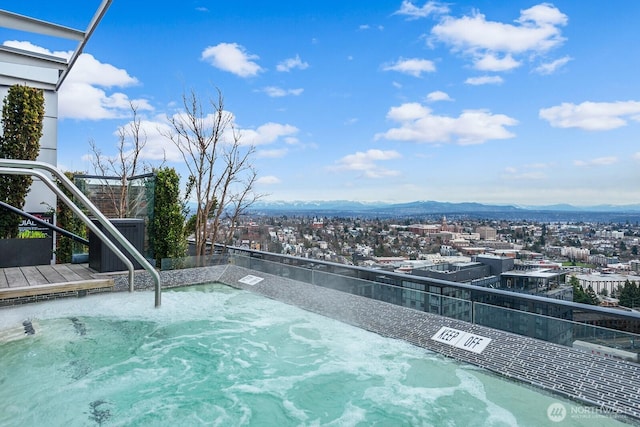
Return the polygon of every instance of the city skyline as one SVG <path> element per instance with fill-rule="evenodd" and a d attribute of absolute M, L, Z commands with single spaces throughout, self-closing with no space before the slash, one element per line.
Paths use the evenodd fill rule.
<path fill-rule="evenodd" d="M 578 206 L 607 204 L 626 205 L 638 203 L 636 181 L 639 176 L 640 86 L 636 84 L 639 58 L 632 53 L 640 38 L 634 19 L 640 11 L 640 3 L 615 1 L 604 8 L 599 4 L 558 1 L 552 3 L 516 1 L 498 5 L 488 1 L 434 2 L 411 1 L 349 2 L 323 1 L 270 3 L 199 1 L 163 7 L 156 2 L 113 2 L 59 92 L 58 164 L 68 170 L 90 172 L 89 141 L 93 140 L 105 155 L 116 155 L 117 131 L 131 119 L 130 102 L 136 106 L 149 142 L 141 155 L 157 166 L 163 157 L 185 178 L 186 172 L 172 143 L 161 135 L 169 116 L 180 112 L 182 94 L 194 90 L 204 102 L 219 88 L 244 142 L 256 145 L 257 190 L 271 200 L 346 200 L 395 203 L 425 200 L 531 205 L 570 204 Z M 0 0 L 0 8 L 78 29 L 86 28 L 100 1 L 43 2 L 39 0 L 18 5 Z M 64 56 L 75 44 L 67 41 L 2 29 L 0 39 L 4 45 Z"/>

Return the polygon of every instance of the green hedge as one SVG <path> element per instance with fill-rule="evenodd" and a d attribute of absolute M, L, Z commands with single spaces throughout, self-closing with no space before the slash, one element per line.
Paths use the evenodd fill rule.
<path fill-rule="evenodd" d="M 186 240 L 183 233 L 185 220 L 179 191 L 180 178 L 174 168 L 165 167 L 155 170 L 156 179 L 154 193 L 153 214 L 149 223 L 149 246 L 156 262 L 158 268 L 163 258 L 179 258 L 184 257 L 186 250 Z"/>
<path fill-rule="evenodd" d="M 3 134 L 0 138 L 0 158 L 27 160 L 36 160 L 40 150 L 40 139 L 42 135 L 44 112 L 44 95 L 43 90 L 21 85 L 14 85 L 9 88 L 8 93 L 3 101 L 2 120 Z M 26 196 L 32 181 L 31 176 L 22 176 L 0 175 L 0 200 L 14 207 L 23 208 Z M 21 222 L 21 216 L 0 208 L 0 238 L 15 238 L 18 234 L 18 228 Z"/>

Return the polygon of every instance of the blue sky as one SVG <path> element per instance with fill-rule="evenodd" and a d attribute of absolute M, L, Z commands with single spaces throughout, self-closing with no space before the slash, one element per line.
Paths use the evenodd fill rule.
<path fill-rule="evenodd" d="M 143 156 L 153 165 L 164 154 L 183 176 L 185 171 L 171 142 L 160 135 L 168 116 L 179 113 L 182 93 L 194 90 L 205 102 L 219 88 L 244 142 L 256 145 L 255 165 L 260 176 L 256 189 L 272 200 L 348 200 L 398 202 L 425 200 L 531 205 L 562 203 L 582 205 L 639 203 L 640 168 L 640 32 L 637 28 L 640 2 L 621 0 L 607 2 L 575 1 L 461 1 L 448 3 L 394 0 L 223 1 L 189 0 L 179 2 L 114 0 L 60 91 L 58 164 L 65 169 L 90 172 L 88 140 L 94 140 L 106 155 L 116 154 L 117 130 L 130 120 L 129 102 L 136 104 L 149 140 Z M 100 2 L 87 0 L 10 2 L 1 0 L 0 8 L 84 30 Z M 76 48 L 73 42 L 1 30 L 1 43 L 48 52 L 63 52 Z"/>

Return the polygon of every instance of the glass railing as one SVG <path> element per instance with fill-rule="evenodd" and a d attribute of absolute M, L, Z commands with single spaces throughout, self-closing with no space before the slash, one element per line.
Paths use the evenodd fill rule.
<path fill-rule="evenodd" d="M 409 275 L 400 276 L 402 280 L 396 280 L 387 272 L 371 270 L 365 273 L 376 280 L 365 279 L 357 276 L 366 276 L 360 269 L 307 259 L 244 251 L 237 252 L 198 258 L 192 257 L 176 261 L 170 260 L 163 261 L 162 269 L 183 268 L 231 263 L 248 269 L 369 298 L 425 312 L 439 315 L 558 344 L 615 357 L 636 361 L 640 352 L 640 334 L 576 321 L 572 319 L 584 314 L 608 317 L 613 322 L 627 322 L 629 328 L 636 328 L 640 321 L 637 314 L 618 313 L 584 305 L 521 294 L 506 293 L 505 300 L 521 310 L 472 300 L 479 293 L 487 293 L 490 297 L 481 300 L 497 301 L 505 292 L 480 288 L 471 290 L 469 286 L 452 282 L 434 281 Z M 552 317 L 539 312 L 559 313 L 567 318 Z M 429 292 L 417 289 L 418 285 L 441 293 Z M 526 309 L 535 310 L 539 313 L 526 311 Z M 420 284 L 425 279 L 428 285 Z M 545 305 L 554 306 L 548 309 Z"/>
<path fill-rule="evenodd" d="M 474 319 L 473 323 L 554 343 L 637 362 L 640 351 L 640 335 L 633 333 L 567 320 L 501 307 L 475 302 L 473 306 Z"/>
<path fill-rule="evenodd" d="M 326 267 L 320 264 L 308 262 L 307 267 L 283 264 L 254 257 L 234 256 L 231 261 L 236 265 L 257 271 L 303 282 L 319 286 L 394 304 L 465 321 L 472 322 L 473 316 L 473 305 L 471 301 L 413 289 L 404 288 L 399 286 L 346 276 L 325 271 Z"/>

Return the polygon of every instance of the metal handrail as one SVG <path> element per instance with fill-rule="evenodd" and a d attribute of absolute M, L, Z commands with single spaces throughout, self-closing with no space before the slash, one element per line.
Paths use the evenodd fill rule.
<path fill-rule="evenodd" d="M 4 202 L 0 201 L 0 207 L 9 210 L 14 213 L 32 221 L 41 226 L 60 234 L 65 237 L 67 237 L 75 241 L 88 246 L 90 241 L 82 237 L 54 225 L 35 216 L 25 212 Z"/>
<path fill-rule="evenodd" d="M 38 177 L 72 209 L 98 237 L 104 243 L 127 265 L 129 272 L 129 290 L 134 291 L 133 264 L 97 226 L 63 193 L 47 175 L 34 169 L 43 169 L 54 175 L 89 211 L 100 223 L 152 277 L 155 283 L 155 307 L 161 307 L 161 290 L 160 275 L 155 269 L 144 257 L 93 204 L 63 173 L 54 166 L 44 162 L 9 159 L 0 159 L 0 174 L 27 175 L 33 175 Z"/>
<path fill-rule="evenodd" d="M 31 175 L 36 176 L 40 179 L 66 203 L 72 210 L 75 214 L 79 216 L 84 223 L 97 235 L 100 240 L 104 241 L 107 246 L 126 264 L 129 271 L 129 277 L 130 291 L 133 291 L 133 277 L 134 267 L 130 260 L 124 255 L 120 249 L 115 246 L 99 228 L 65 195 L 46 175 L 39 171 L 29 169 L 17 168 L 6 168 L 0 167 L 0 174 L 19 175 Z"/>

